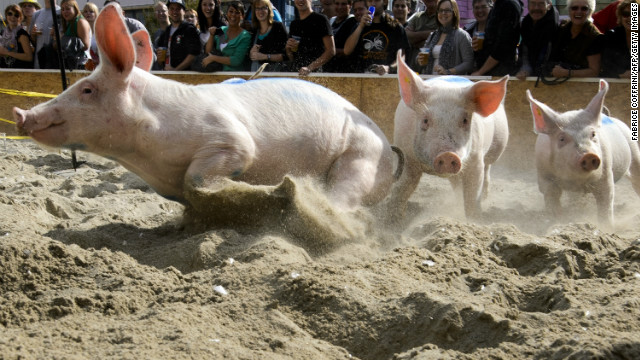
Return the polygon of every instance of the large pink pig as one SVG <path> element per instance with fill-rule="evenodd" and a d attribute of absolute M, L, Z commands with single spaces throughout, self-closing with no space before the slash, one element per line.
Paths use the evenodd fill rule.
<path fill-rule="evenodd" d="M 83 150 L 113 159 L 145 180 L 162 196 L 185 203 L 185 192 L 191 188 L 212 186 L 224 177 L 252 184 L 277 185 L 286 174 L 315 177 L 325 184 L 329 199 L 338 207 L 346 209 L 378 202 L 386 196 L 394 180 L 393 167 L 394 156 L 390 145 L 382 132 L 369 118 L 340 96 L 321 86 L 295 79 L 266 79 L 193 86 L 159 78 L 148 72 L 152 56 L 145 33 L 137 33 L 132 37 L 128 34 L 119 9 L 112 4 L 101 11 L 95 26 L 96 38 L 100 51 L 100 65 L 94 73 L 79 81 L 55 99 L 28 110 L 14 109 L 14 115 L 18 128 L 38 142 L 49 146 Z"/>
<path fill-rule="evenodd" d="M 423 173 L 449 178 L 454 189 L 462 186 L 465 214 L 469 217 L 477 217 L 481 210 L 480 206 L 481 196 L 486 196 L 488 190 L 490 167 L 500 156 L 506 147 L 508 139 L 508 126 L 503 104 L 508 76 L 498 81 L 481 81 L 474 83 L 465 78 L 452 76 L 440 77 L 424 81 L 414 73 L 398 54 L 398 77 L 401 99 L 395 114 L 394 144 L 403 150 L 406 158 L 405 169 L 399 181 L 394 186 L 388 204 L 400 214 L 404 213 L 407 201 L 416 188 Z"/>
<path fill-rule="evenodd" d="M 600 90 L 585 109 L 570 111 L 560 114 L 543 104 L 535 100 L 527 89 L 527 97 L 530 103 L 534 121 L 534 130 L 538 135 L 535 148 L 539 190 L 543 193 L 547 210 L 555 216 L 560 215 L 560 198 L 563 190 L 594 193 L 601 225 L 611 229 L 614 223 L 613 205 L 614 199 L 614 183 L 626 174 L 630 175 L 633 188 L 640 196 L 640 150 L 637 142 L 632 141 L 630 129 L 622 121 L 607 116 L 601 113 L 605 97 L 609 87 L 605 80 L 600 80 Z"/>

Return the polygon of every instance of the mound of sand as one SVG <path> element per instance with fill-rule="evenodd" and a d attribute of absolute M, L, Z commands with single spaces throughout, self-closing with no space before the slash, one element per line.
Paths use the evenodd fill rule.
<path fill-rule="evenodd" d="M 250 187 L 239 184 L 190 195 L 201 202 L 185 222 L 183 206 L 157 196 L 143 181 L 113 162 L 82 153 L 87 163 L 74 172 L 70 169 L 69 153 L 47 153 L 28 141 L 7 143 L 0 153 L 0 352 L 2 358 L 147 358 L 374 359 L 601 358 L 640 359 L 640 202 L 626 179 L 617 185 L 615 210 L 618 224 L 615 234 L 601 231 L 595 224 L 595 207 L 590 196 L 567 196 L 564 200 L 566 217 L 550 221 L 545 215 L 533 172 L 514 174 L 504 168 L 496 168 L 482 223 L 468 223 L 462 215 L 462 207 L 444 180 L 425 176 L 410 204 L 410 216 L 400 230 L 383 228 L 365 211 L 350 217 L 333 211 L 306 179 L 288 179 L 277 187 Z"/>

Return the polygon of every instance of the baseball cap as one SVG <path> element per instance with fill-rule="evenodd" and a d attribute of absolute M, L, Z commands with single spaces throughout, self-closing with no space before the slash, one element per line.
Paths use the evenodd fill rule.
<path fill-rule="evenodd" d="M 168 0 L 167 5 L 168 6 L 173 3 L 179 4 L 185 10 L 186 10 L 186 6 L 185 5 L 184 0 Z"/>
<path fill-rule="evenodd" d="M 39 4 L 37 0 L 22 0 L 24 1 L 20 1 L 19 4 L 21 7 L 24 4 L 33 4 L 37 9 L 41 9 L 41 5 Z"/>

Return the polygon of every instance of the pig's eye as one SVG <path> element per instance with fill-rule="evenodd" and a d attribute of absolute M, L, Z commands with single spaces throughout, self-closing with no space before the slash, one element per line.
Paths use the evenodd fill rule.
<path fill-rule="evenodd" d="M 558 139 L 560 143 L 564 143 L 565 142 L 565 138 L 564 135 L 561 135 Z"/>
<path fill-rule="evenodd" d="M 592 138 L 596 138 L 596 133 L 594 130 L 591 135 Z"/>
<path fill-rule="evenodd" d="M 467 125 L 468 121 L 466 117 L 464 118 L 462 123 L 464 124 L 462 125 Z"/>
<path fill-rule="evenodd" d="M 428 119 L 425 118 L 423 121 L 423 125 L 428 125 Z"/>
<path fill-rule="evenodd" d="M 82 91 L 83 94 L 91 94 L 93 92 L 92 89 L 87 87 L 88 88 L 84 88 Z"/>

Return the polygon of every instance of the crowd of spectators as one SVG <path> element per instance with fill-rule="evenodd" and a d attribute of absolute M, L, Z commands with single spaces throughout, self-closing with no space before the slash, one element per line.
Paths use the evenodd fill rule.
<path fill-rule="evenodd" d="M 245 3 L 235 0 L 226 3 L 226 12 L 222 9 L 220 0 L 199 0 L 195 9 L 188 9 L 184 0 L 168 0 L 154 4 L 156 30 L 150 36 L 156 59 L 151 70 L 255 71 L 264 63 L 268 64 L 265 71 L 286 71 L 306 75 L 313 72 L 352 73 L 374 72 L 382 75 L 395 72 L 396 52 L 401 51 L 412 68 L 423 74 L 446 75 L 514 75 L 523 80 L 528 76 L 630 78 L 630 7 L 638 0 L 616 0 L 597 13 L 594 0 L 567 0 L 567 18 L 563 22 L 551 0 L 527 0 L 527 13 L 521 0 L 472 0 L 474 20 L 463 26 L 458 3 L 454 0 L 393 0 L 390 7 L 389 0 L 322 0 L 320 9 L 313 9 L 312 0 L 298 0 L 294 2 L 296 17 L 287 29 L 280 14 L 269 0 L 253 0 L 245 10 Z M 0 42 L 0 68 L 58 68 L 62 58 L 66 67 L 92 70 L 100 62 L 93 34 L 93 24 L 99 12 L 98 5 L 88 2 L 81 11 L 76 0 L 63 0 L 59 6 L 54 3 L 59 22 L 59 34 L 55 34 L 50 0 L 44 1 L 44 7 L 36 0 L 23 0 L 4 9 Z M 146 28 L 136 19 L 126 19 L 130 32 Z M 62 49 L 57 49 L 56 36 L 61 38 Z"/>

